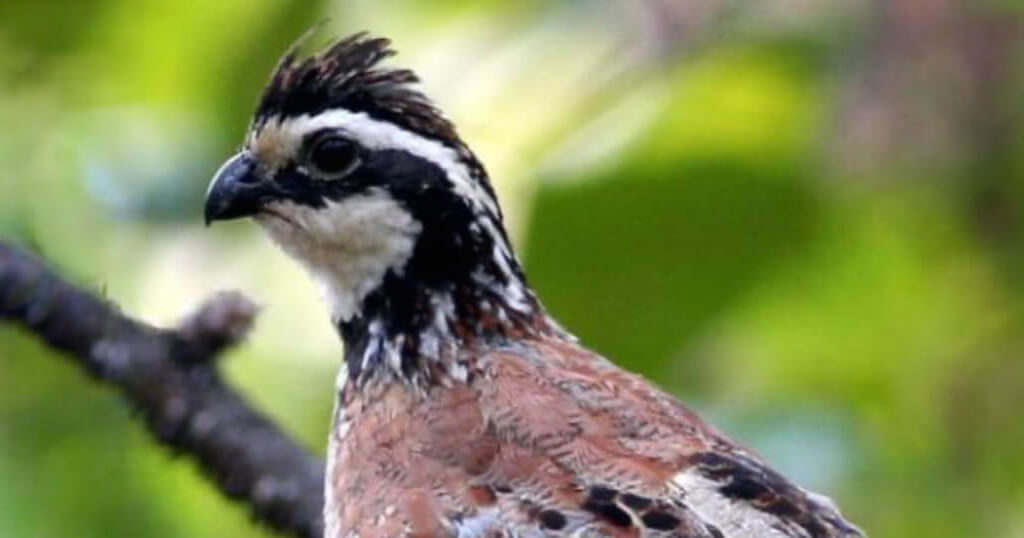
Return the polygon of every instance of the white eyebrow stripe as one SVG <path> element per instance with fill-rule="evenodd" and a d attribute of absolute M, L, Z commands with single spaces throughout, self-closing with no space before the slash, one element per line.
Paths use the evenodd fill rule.
<path fill-rule="evenodd" d="M 402 150 L 427 160 L 440 167 L 452 182 L 455 192 L 475 206 L 484 208 L 494 216 L 500 215 L 496 201 L 479 180 L 473 178 L 469 169 L 453 148 L 402 128 L 392 123 L 375 119 L 362 112 L 354 112 L 343 109 L 332 109 L 313 116 L 307 114 L 283 121 L 278 128 L 285 132 L 290 132 L 292 140 L 301 140 L 305 135 L 326 128 L 335 128 L 348 132 L 361 145 L 374 150 Z"/>

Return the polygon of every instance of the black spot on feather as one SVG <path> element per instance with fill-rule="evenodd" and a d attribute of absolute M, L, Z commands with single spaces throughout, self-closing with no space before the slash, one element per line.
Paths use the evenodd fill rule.
<path fill-rule="evenodd" d="M 628 507 L 635 510 L 643 510 L 651 506 L 653 502 L 651 499 L 628 493 L 622 495 L 622 502 Z"/>
<path fill-rule="evenodd" d="M 629 515 L 623 509 L 616 505 L 611 503 L 605 503 L 593 500 L 588 500 L 583 504 L 582 508 L 598 516 L 612 524 L 621 527 L 628 527 L 632 525 L 632 520 Z"/>
<path fill-rule="evenodd" d="M 653 511 L 646 514 L 642 517 L 643 524 L 647 527 L 654 530 L 661 530 L 665 531 L 674 529 L 680 524 L 681 520 L 677 517 L 666 512 L 658 511 Z"/>
<path fill-rule="evenodd" d="M 720 484 L 719 491 L 723 496 L 736 501 L 748 503 L 751 507 L 785 521 L 792 521 L 800 526 L 813 538 L 823 538 L 831 535 L 825 521 L 836 521 L 830 526 L 839 527 L 850 527 L 838 515 L 810 501 L 805 493 L 776 472 L 757 460 L 744 454 L 706 452 L 694 456 L 692 460 L 698 472 Z"/>
<path fill-rule="evenodd" d="M 748 476 L 736 476 L 726 485 L 719 490 L 727 497 L 746 500 L 752 500 L 769 493 L 768 487 L 764 484 Z"/>
<path fill-rule="evenodd" d="M 538 517 L 541 523 L 545 528 L 553 530 L 561 530 L 568 523 L 566 518 L 560 511 L 550 509 L 540 512 Z"/>
<path fill-rule="evenodd" d="M 588 501 L 599 502 L 612 502 L 616 495 L 618 493 L 613 489 L 601 486 L 593 486 L 589 491 Z"/>

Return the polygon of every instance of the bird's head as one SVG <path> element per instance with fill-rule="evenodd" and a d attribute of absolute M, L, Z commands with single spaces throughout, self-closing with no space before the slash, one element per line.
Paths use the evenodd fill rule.
<path fill-rule="evenodd" d="M 264 92 L 240 152 L 229 159 L 214 176 L 208 191 L 205 210 L 206 222 L 252 216 L 283 250 L 305 266 L 319 285 L 348 346 L 381 333 L 413 353 L 430 354 L 447 336 L 502 334 L 538 324 L 540 307 L 526 284 L 503 227 L 501 211 L 482 165 L 437 108 L 414 87 L 418 77 L 410 70 L 381 67 L 379 61 L 393 54 L 388 41 L 359 34 L 339 41 L 311 57 L 298 59 L 294 47 L 279 62 Z"/>

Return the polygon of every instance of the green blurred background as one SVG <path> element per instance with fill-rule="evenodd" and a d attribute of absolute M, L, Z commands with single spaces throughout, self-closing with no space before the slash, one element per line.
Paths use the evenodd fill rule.
<path fill-rule="evenodd" d="M 230 380 L 306 445 L 322 452 L 340 348 L 311 284 L 248 223 L 202 228 L 200 210 L 206 181 L 237 145 L 275 57 L 304 30 L 329 17 L 314 42 L 364 29 L 392 37 L 401 53 L 396 62 L 414 68 L 491 170 L 533 283 L 551 310 L 586 343 L 663 385 L 807 486 L 834 496 L 849 517 L 877 537 L 1024 537 L 1024 8 L 1011 0 L 812 0 L 318 1 L 256 0 L 139 2 L 135 0 L 0 1 L 0 238 L 33 248 L 67 276 L 153 323 L 172 324 L 213 290 L 240 288 L 265 306 L 250 342 L 224 361 Z M 222 499 L 186 462 L 150 442 L 115 395 L 17 329 L 0 325 L 0 537 L 262 537 L 243 509 Z"/>

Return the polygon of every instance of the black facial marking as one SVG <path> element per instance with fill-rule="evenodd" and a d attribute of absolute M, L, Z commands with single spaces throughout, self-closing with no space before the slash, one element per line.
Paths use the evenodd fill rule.
<path fill-rule="evenodd" d="M 427 284 L 434 286 L 467 277 L 472 270 L 489 261 L 495 239 L 484 233 L 474 233 L 470 225 L 480 219 L 498 217 L 477 212 L 470 202 L 454 192 L 453 186 L 442 169 L 432 162 L 400 150 L 375 151 L 364 165 L 366 181 L 384 188 L 422 224 L 423 232 L 418 240 L 409 269 Z M 499 220 L 498 229 L 504 229 Z"/>
<path fill-rule="evenodd" d="M 498 287 L 513 277 L 526 290 L 525 278 L 514 258 L 506 261 L 513 271 L 511 277 L 503 272 L 494 259 L 496 242 L 508 243 L 500 217 L 460 196 L 443 170 L 431 161 L 401 150 L 363 151 L 359 169 L 338 181 L 311 182 L 303 196 L 320 197 L 320 205 L 327 199 L 340 200 L 353 194 L 377 189 L 392 198 L 418 222 L 421 228 L 410 259 L 400 271 L 390 271 L 384 277 L 382 284 L 363 299 L 359 309 L 360 315 L 342 324 L 343 335 L 367 333 L 371 323 L 377 323 L 380 330 L 389 335 L 404 335 L 400 369 L 406 377 L 416 374 L 423 366 L 418 352 L 419 336 L 434 322 L 436 305 L 431 298 L 443 296 L 452 300 L 456 318 L 471 321 L 461 328 L 478 339 L 503 338 L 500 326 L 473 326 L 482 318 L 480 309 L 485 305 L 493 312 L 503 311 L 508 323 L 527 327 L 539 313 L 539 306 L 534 302 L 535 311 L 523 312 L 512 309 Z M 349 363 L 350 377 L 357 379 L 362 370 L 353 364 L 363 362 L 370 340 L 364 337 L 351 344 L 346 337 L 346 357 Z M 499 235 L 495 237 L 477 225 L 484 219 L 490 219 Z"/>

